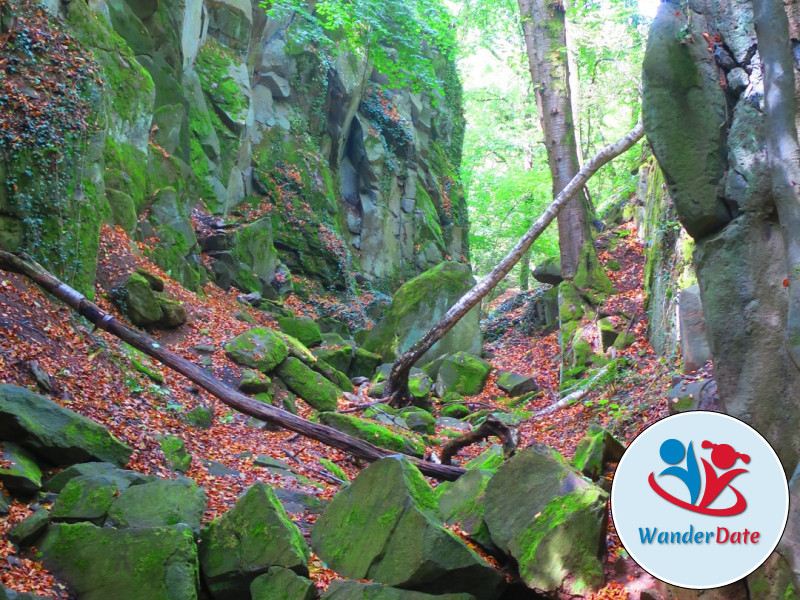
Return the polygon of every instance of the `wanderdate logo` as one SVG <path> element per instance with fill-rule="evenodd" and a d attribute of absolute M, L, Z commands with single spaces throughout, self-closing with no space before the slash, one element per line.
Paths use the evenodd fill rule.
<path fill-rule="evenodd" d="M 676 586 L 700 589 L 722 586 L 744 577 L 765 561 L 775 548 L 783 532 L 788 514 L 788 487 L 782 467 L 774 451 L 758 432 L 735 418 L 715 412 L 693 411 L 666 418 L 650 426 L 630 444 L 617 468 L 611 492 L 612 517 L 621 542 L 634 560 L 654 576 Z"/>
<path fill-rule="evenodd" d="M 688 451 L 679 440 L 671 438 L 661 443 L 660 456 L 664 462 L 671 465 L 660 473 L 659 477 L 667 475 L 677 477 L 686 486 L 690 499 L 689 503 L 680 499 L 667 492 L 657 483 L 655 473 L 651 472 L 648 478 L 649 485 L 657 494 L 672 504 L 696 513 L 719 516 L 730 516 L 740 514 L 746 509 L 747 503 L 740 491 L 731 485 L 732 480 L 748 471 L 742 468 L 730 469 L 739 460 L 749 464 L 750 460 L 749 455 L 737 452 L 730 444 L 715 444 L 705 439 L 700 446 L 704 449 L 712 449 L 710 456 L 712 465 L 705 458 L 701 458 L 703 469 L 703 475 L 699 469 L 692 442 L 688 443 Z M 735 494 L 736 502 L 729 507 L 713 508 L 709 507 L 728 488 Z M 677 466 L 685 459 L 685 466 Z M 700 494 L 701 488 L 705 490 L 701 498 Z M 719 475 L 715 467 L 721 471 Z"/>

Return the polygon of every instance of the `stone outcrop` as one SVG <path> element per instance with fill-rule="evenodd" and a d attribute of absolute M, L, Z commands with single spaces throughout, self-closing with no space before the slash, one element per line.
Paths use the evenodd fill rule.
<path fill-rule="evenodd" d="M 393 88 L 360 54 L 331 54 L 322 46 L 308 43 L 305 20 L 269 16 L 259 2 L 248 0 L 166 1 L 98 0 L 90 2 L 46 2 L 49 11 L 62 20 L 65 33 L 80 44 L 84 59 L 98 62 L 98 82 L 88 81 L 79 99 L 85 106 L 85 121 L 101 123 L 93 135 L 62 139 L 69 160 L 60 166 L 64 185 L 50 186 L 48 166 L 24 154 L 9 154 L 0 164 L 0 176 L 18 178 L 32 194 L 8 193 L 0 197 L 0 241 L 8 249 L 26 248 L 44 259 L 50 251 L 49 264 L 85 291 L 92 289 L 101 221 L 119 225 L 146 244 L 145 253 L 184 285 L 194 289 L 210 277 L 220 284 L 275 297 L 291 289 L 291 274 L 304 276 L 325 286 L 345 289 L 353 285 L 352 274 L 386 292 L 445 259 L 468 260 L 467 212 L 457 175 L 464 125 L 461 109 L 461 89 L 453 62 L 431 53 L 441 84 L 414 90 Z M 58 195 L 58 218 L 77 224 L 62 236 L 46 193 Z M 32 204 L 42 223 L 23 218 Z M 68 264 L 77 253 L 84 259 L 79 265 Z"/>

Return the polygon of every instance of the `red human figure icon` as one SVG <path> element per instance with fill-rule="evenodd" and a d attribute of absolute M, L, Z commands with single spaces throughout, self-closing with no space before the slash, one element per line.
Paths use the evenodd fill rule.
<path fill-rule="evenodd" d="M 701 459 L 705 472 L 705 490 L 699 506 L 703 508 L 708 507 L 730 483 L 736 476 L 749 471 L 740 468 L 725 472 L 718 476 L 715 470 L 705 459 Z M 746 464 L 750 462 L 749 455 L 736 452 L 734 448 L 727 444 L 714 444 L 707 440 L 702 442 L 701 447 L 705 449 L 712 448 L 711 458 L 713 465 L 722 470 L 731 468 L 739 458 Z M 737 502 L 734 508 L 738 509 L 741 503 L 741 509 L 731 514 L 737 514 L 743 511 L 746 506 L 746 501 L 737 489 L 730 486 L 731 490 L 736 494 Z"/>

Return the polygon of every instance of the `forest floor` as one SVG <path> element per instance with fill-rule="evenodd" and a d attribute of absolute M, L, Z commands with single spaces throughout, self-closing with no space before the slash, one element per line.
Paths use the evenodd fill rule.
<path fill-rule="evenodd" d="M 135 450 L 128 467 L 146 473 L 172 478 L 156 438 L 165 432 L 181 437 L 195 460 L 187 475 L 203 487 L 209 498 L 204 520 L 211 521 L 231 507 L 239 495 L 258 480 L 282 488 L 288 480 L 254 464 L 257 457 L 264 454 L 288 463 L 308 481 L 292 482 L 292 488 L 324 500 L 334 496 L 340 487 L 320 475 L 319 457 L 333 461 L 353 479 L 364 465 L 342 452 L 284 430 L 268 431 L 252 428 L 246 419 L 169 369 L 152 364 L 164 381 L 160 384 L 131 367 L 131 350 L 92 326 L 18 275 L 0 272 L 0 382 L 35 387 L 28 364 L 35 360 L 52 377 L 52 397 L 63 405 L 97 421 Z M 607 385 L 596 388 L 583 400 L 541 418 L 526 420 L 520 427 L 520 447 L 544 442 L 569 459 L 590 423 L 605 425 L 626 445 L 649 424 L 667 414 L 667 392 L 675 365 L 657 357 L 648 343 L 642 284 L 642 248 L 630 225 L 609 252 L 610 231 L 598 239 L 601 261 L 617 260 L 621 269 L 609 272 L 620 293 L 608 300 L 605 310 L 638 316 L 631 330 L 638 336 L 634 344 L 621 352 L 632 365 Z M 270 316 L 238 300 L 239 293 L 207 285 L 201 295 L 186 291 L 145 258 L 119 229 L 103 228 L 96 302 L 113 315 L 121 316 L 109 299 L 109 291 L 138 265 L 166 279 L 168 293 L 185 304 L 191 321 L 176 331 L 152 333 L 159 341 L 189 360 L 199 361 L 198 344 L 213 345 L 209 367 L 216 377 L 235 386 L 239 373 L 223 352 L 222 343 L 254 326 L 251 322 L 274 327 Z M 503 313 L 510 325 L 504 333 L 486 345 L 494 367 L 536 377 L 542 391 L 523 408 L 534 413 L 558 399 L 559 357 L 558 331 L 542 334 L 520 325 L 525 308 L 522 304 Z M 31 512 L 31 506 L 15 501 L 8 515 L 0 518 L 0 583 L 19 591 L 32 591 L 55 599 L 68 599 L 66 587 L 34 560 L 35 550 L 19 554 L 4 534 Z M 606 560 L 608 583 L 592 600 L 638 598 L 638 590 L 651 587 L 652 580 L 626 557 L 609 519 Z M 501 408 L 505 396 L 497 387 L 494 371 L 481 395 L 466 399 L 473 410 Z M 188 427 L 182 415 L 200 405 L 214 406 L 214 424 L 207 430 Z M 336 302 L 335 298 L 317 298 L 307 303 L 291 297 L 286 306 L 299 313 L 315 316 L 315 306 Z M 335 575 L 312 555 L 311 576 L 322 590 Z M 488 448 L 492 439 L 463 449 L 456 460 L 462 462 Z M 289 514 L 307 535 L 316 515 L 306 512 Z M 512 306 L 517 290 L 508 290 L 492 302 L 490 309 Z M 604 476 L 611 480 L 614 464 Z"/>

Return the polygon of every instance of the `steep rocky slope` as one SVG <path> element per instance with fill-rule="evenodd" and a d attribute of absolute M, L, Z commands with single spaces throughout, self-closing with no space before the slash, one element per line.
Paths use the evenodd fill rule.
<path fill-rule="evenodd" d="M 116 224 L 146 243 L 145 253 L 188 288 L 197 289 L 209 276 L 220 284 L 275 297 L 305 277 L 311 286 L 342 289 L 368 284 L 389 293 L 405 280 L 446 259 L 468 260 L 467 220 L 464 200 L 457 178 L 463 132 L 459 83 L 453 62 L 428 49 L 441 81 L 435 89 L 392 89 L 367 59 L 345 52 L 334 55 L 305 38 L 302 18 L 270 19 L 258 2 L 248 0 L 47 2 L 46 13 L 30 0 L 17 0 L 0 3 L 0 20 L 4 42 L 4 155 L 0 171 L 7 182 L 0 194 L 0 239 L 4 248 L 28 250 L 85 292 L 92 290 L 101 222 Z M 9 116 L 28 113 L 27 123 Z"/>

